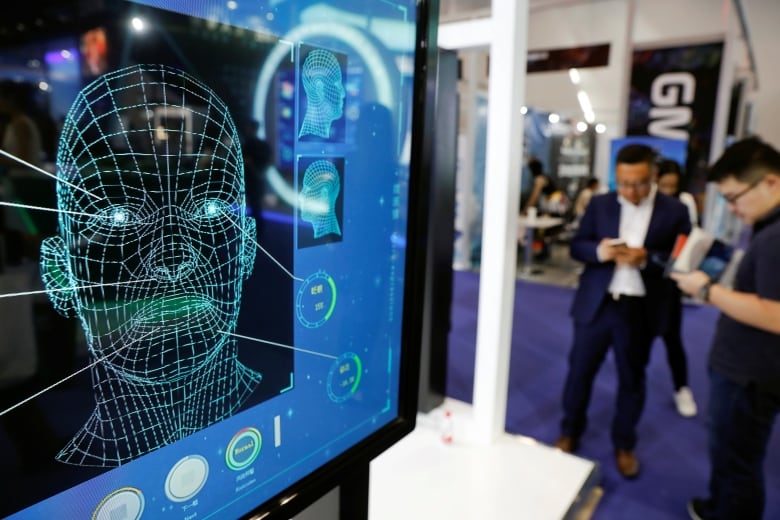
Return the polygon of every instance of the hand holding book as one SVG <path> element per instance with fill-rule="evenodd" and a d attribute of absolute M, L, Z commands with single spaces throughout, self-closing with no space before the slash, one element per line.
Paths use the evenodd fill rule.
<path fill-rule="evenodd" d="M 728 287 L 732 285 L 736 270 L 744 252 L 725 242 L 716 238 L 710 233 L 696 226 L 688 236 L 683 235 L 679 236 L 667 265 L 667 273 L 687 273 L 695 271 L 702 271 L 708 276 L 709 280 Z"/>

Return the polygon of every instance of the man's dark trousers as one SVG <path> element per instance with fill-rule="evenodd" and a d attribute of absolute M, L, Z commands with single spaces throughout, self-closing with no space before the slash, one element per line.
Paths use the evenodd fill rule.
<path fill-rule="evenodd" d="M 645 405 L 645 371 L 653 338 L 647 323 L 646 300 L 642 297 L 621 296 L 617 299 L 606 293 L 601 307 L 594 319 L 588 323 L 574 323 L 574 341 L 569 356 L 569 371 L 564 388 L 563 403 L 564 415 L 561 425 L 561 434 L 578 439 L 587 427 L 587 411 L 596 374 L 612 345 L 618 377 L 618 388 L 615 415 L 612 422 L 611 435 L 615 449 L 633 450 L 637 442 L 636 427 Z"/>
<path fill-rule="evenodd" d="M 710 368 L 709 423 L 709 445 L 711 465 L 710 496 L 705 512 L 705 518 L 723 519 L 757 520 L 762 518 L 765 500 L 765 485 L 763 467 L 767 447 L 775 419 L 780 409 L 780 393 L 777 389 L 769 390 L 755 384 L 739 384 Z"/>

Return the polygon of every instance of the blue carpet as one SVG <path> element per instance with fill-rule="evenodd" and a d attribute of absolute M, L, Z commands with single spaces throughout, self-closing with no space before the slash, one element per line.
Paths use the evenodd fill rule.
<path fill-rule="evenodd" d="M 599 462 L 602 468 L 604 494 L 594 516 L 594 520 L 656 520 L 688 518 L 685 507 L 689 497 L 706 495 L 709 466 L 707 455 L 707 438 L 704 414 L 707 402 L 706 359 L 718 311 L 709 306 L 685 306 L 683 320 L 683 339 L 688 356 L 689 382 L 699 406 L 699 415 L 694 418 L 683 418 L 677 414 L 672 398 L 673 387 L 663 344 L 659 341 L 655 342 L 647 371 L 648 389 L 646 408 L 639 426 L 639 442 L 636 452 L 642 463 L 642 470 L 637 480 L 625 481 L 614 467 L 609 432 L 614 406 L 616 375 L 611 355 L 606 360 L 595 383 L 589 413 L 589 427 L 582 439 L 578 455 Z M 560 400 L 573 328 L 567 313 L 574 290 L 518 280 L 516 288 L 506 431 L 531 437 L 545 443 L 552 443 L 557 436 L 561 412 Z M 465 271 L 455 271 L 453 283 L 452 328 L 449 337 L 447 396 L 466 402 L 472 402 L 479 284 L 479 274 Z M 776 428 L 770 443 L 766 462 L 767 494 L 766 519 L 780 519 L 780 429 Z"/>

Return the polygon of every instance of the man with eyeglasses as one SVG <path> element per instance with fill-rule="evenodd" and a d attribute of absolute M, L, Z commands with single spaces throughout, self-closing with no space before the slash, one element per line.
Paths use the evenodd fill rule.
<path fill-rule="evenodd" d="M 710 473 L 709 499 L 692 499 L 687 506 L 693 519 L 761 519 L 765 502 L 764 461 L 774 422 L 780 410 L 780 277 L 776 271 L 780 262 L 780 152 L 757 138 L 748 138 L 731 145 L 710 169 L 709 180 L 714 182 L 734 213 L 753 229 L 752 237 L 739 266 L 732 290 L 714 282 L 702 271 L 672 274 L 681 290 L 717 307 L 721 312 L 709 355 L 710 396 L 708 409 Z"/>
<path fill-rule="evenodd" d="M 563 416 L 560 436 L 554 445 L 565 452 L 574 452 L 587 425 L 587 410 L 595 377 L 611 346 L 612 347 L 618 376 L 616 408 L 611 428 L 617 471 L 625 478 L 635 478 L 639 472 L 639 461 L 634 452 L 637 441 L 636 427 L 641 416 L 645 400 L 645 371 L 653 338 L 665 330 L 668 313 L 664 311 L 675 295 L 674 284 L 663 276 L 663 266 L 671 251 L 677 236 L 689 233 L 691 225 L 686 207 L 675 198 L 658 192 L 652 181 L 656 170 L 656 153 L 646 145 L 630 144 L 618 151 L 616 163 L 617 191 L 593 197 L 570 244 L 571 257 L 585 264 L 570 310 L 574 325 L 573 343 L 569 356 L 569 368 L 563 392 Z"/>

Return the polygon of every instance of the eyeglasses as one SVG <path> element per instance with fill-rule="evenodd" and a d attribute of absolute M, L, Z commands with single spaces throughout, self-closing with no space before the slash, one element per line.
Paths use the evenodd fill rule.
<path fill-rule="evenodd" d="M 634 189 L 639 190 L 649 188 L 652 182 L 648 181 L 637 182 L 631 183 L 623 182 L 619 182 L 615 185 L 617 185 L 618 189 L 625 190 L 629 190 Z"/>
<path fill-rule="evenodd" d="M 723 194 L 722 195 L 726 202 L 732 205 L 736 204 L 739 199 L 758 185 L 763 179 L 763 177 L 761 177 L 751 183 L 744 189 L 734 194 L 727 195 Z"/>

